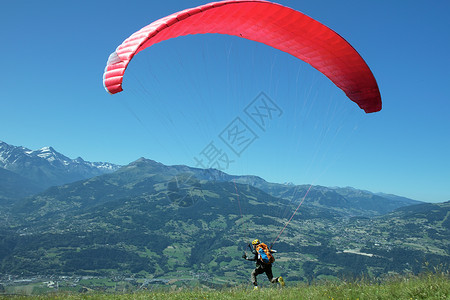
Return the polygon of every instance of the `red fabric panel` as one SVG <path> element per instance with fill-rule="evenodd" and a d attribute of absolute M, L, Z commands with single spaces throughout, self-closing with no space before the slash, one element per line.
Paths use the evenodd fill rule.
<path fill-rule="evenodd" d="M 110 57 L 121 59 L 110 59 L 104 73 L 104 83 L 106 90 L 113 94 L 122 91 L 123 74 L 130 60 L 140 51 L 158 42 L 183 35 L 207 33 L 216 33 L 232 35 L 263 43 L 290 54 L 308 63 L 321 72 L 346 93 L 348 97 L 368 113 L 379 111 L 381 107 L 381 98 L 375 78 L 366 63 L 353 47 L 339 35 L 329 28 L 298 11 L 270 2 L 254 0 L 237 0 L 211 3 L 176 13 L 156 21 L 136 32 L 123 42 Z M 118 69 L 123 69 L 122 74 Z"/>

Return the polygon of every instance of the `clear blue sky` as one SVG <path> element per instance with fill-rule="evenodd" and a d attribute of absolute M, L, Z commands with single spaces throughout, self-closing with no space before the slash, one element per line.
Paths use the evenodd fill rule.
<path fill-rule="evenodd" d="M 350 186 L 375 192 L 391 193 L 423 201 L 438 202 L 450 200 L 450 32 L 450 1 L 278 1 L 312 17 L 336 31 L 354 46 L 372 69 L 381 90 L 383 109 L 378 113 L 366 115 L 323 75 L 297 59 L 266 46 L 234 37 L 212 35 L 184 37 L 162 43 L 137 55 L 128 69 L 124 83 L 125 92 L 113 96 L 106 93 L 102 85 L 102 74 L 109 54 L 129 35 L 151 22 L 174 12 L 203 4 L 208 1 L 19 1 L 3 2 L 0 14 L 0 28 L 2 67 L 1 75 L 0 140 L 13 145 L 36 149 L 49 145 L 72 159 L 80 156 L 86 160 L 127 164 L 143 156 L 167 164 L 197 165 L 194 157 L 202 158 L 202 151 L 212 144 L 232 161 L 224 171 L 233 174 L 254 174 L 273 182 L 313 183 L 328 186 Z M 244 109 L 262 91 L 281 109 L 282 114 L 273 118 L 265 131 L 255 125 L 246 115 Z M 257 138 L 238 156 L 220 139 L 222 131 L 237 117 L 252 129 Z"/>

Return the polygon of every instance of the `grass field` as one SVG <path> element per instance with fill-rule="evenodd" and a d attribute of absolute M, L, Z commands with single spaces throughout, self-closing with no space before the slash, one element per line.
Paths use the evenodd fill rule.
<path fill-rule="evenodd" d="M 163 288 L 155 290 L 147 290 L 130 293 L 119 293 L 111 294 L 98 292 L 78 293 L 54 293 L 43 295 L 28 296 L 14 295 L 0 295 L 0 299 L 116 299 L 211 299 L 325 299 L 443 299 L 450 299 L 450 279 L 448 271 L 437 273 L 427 273 L 415 276 L 394 277 L 380 281 L 363 280 L 334 282 L 322 282 L 310 284 L 302 284 L 281 288 L 277 286 L 263 287 L 255 291 L 249 287 L 237 287 L 214 290 L 196 288 L 186 289 Z"/>

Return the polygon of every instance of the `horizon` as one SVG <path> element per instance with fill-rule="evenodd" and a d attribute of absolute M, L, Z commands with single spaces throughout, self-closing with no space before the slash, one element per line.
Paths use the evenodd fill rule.
<path fill-rule="evenodd" d="M 254 174 L 247 174 L 237 175 L 225 172 L 218 169 L 212 168 L 208 168 L 219 171 L 231 176 L 243 177 L 248 176 L 255 176 L 267 182 L 272 183 L 284 185 L 304 186 L 308 186 L 323 187 L 331 189 L 341 188 L 348 189 L 352 189 L 370 193 L 375 195 L 382 194 L 380 195 L 394 196 L 403 198 L 424 203 L 433 203 L 435 204 L 449 202 L 450 200 L 438 202 L 423 201 L 406 197 L 402 195 L 386 193 L 379 191 L 376 192 L 368 190 L 362 189 L 352 186 L 325 186 L 317 184 L 314 185 L 309 183 L 294 183 L 289 181 L 285 182 L 274 182 L 266 180 L 264 177 Z M 153 159 L 144 157 L 140 157 L 126 164 L 119 165 L 106 161 L 87 161 L 83 158 L 79 156 L 75 158 L 71 158 L 62 153 L 55 149 L 51 146 L 45 146 L 38 149 L 30 149 L 24 146 L 12 145 L 4 141 L 0 140 L 0 143 L 4 143 L 10 146 L 17 147 L 22 147 L 32 152 L 36 152 L 41 150 L 52 149 L 58 153 L 72 160 L 82 159 L 83 161 L 93 163 L 101 163 L 112 164 L 119 167 L 123 167 L 129 165 L 142 159 L 147 160 L 167 166 L 187 166 L 185 167 L 200 169 L 205 170 L 205 169 L 192 166 L 191 165 L 181 164 L 170 165 Z"/>

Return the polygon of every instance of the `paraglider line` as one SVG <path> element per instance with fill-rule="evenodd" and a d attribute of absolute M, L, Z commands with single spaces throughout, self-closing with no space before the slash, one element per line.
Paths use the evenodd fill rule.
<path fill-rule="evenodd" d="M 312 184 L 311 184 L 301 201 L 292 215 L 288 221 L 278 235 L 272 243 L 270 247 L 271 249 L 275 243 L 281 235 L 290 222 L 296 214 L 298 210 L 304 201 L 307 196 L 309 192 L 312 187 Z"/>
<path fill-rule="evenodd" d="M 243 224 L 245 224 L 244 222 L 244 218 L 242 213 L 242 209 L 241 206 L 239 193 L 235 179 L 233 179 L 233 181 L 235 189 L 237 196 L 238 207 L 239 207 L 240 218 L 243 222 Z M 243 225 L 242 227 L 243 233 L 246 233 L 248 227 L 244 225 Z"/>
<path fill-rule="evenodd" d="M 235 181 L 234 183 L 237 196 L 238 203 L 240 214 L 241 218 L 242 216 L 242 212 L 240 203 L 239 199 L 239 195 L 237 189 Z"/>
<path fill-rule="evenodd" d="M 233 180 L 233 181 L 235 189 L 237 196 L 238 205 L 239 207 L 240 217 L 243 218 L 242 211 L 240 203 L 240 199 L 236 183 L 234 179 Z"/>

